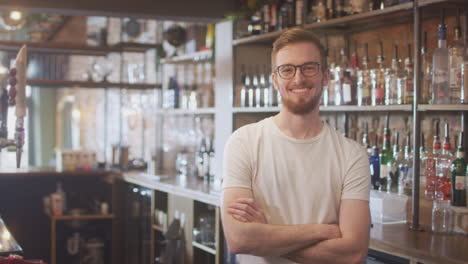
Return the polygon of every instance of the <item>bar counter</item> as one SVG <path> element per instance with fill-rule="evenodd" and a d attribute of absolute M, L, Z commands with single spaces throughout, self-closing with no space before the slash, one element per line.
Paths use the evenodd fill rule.
<path fill-rule="evenodd" d="M 468 236 L 458 235 L 440 235 L 427 231 L 419 232 L 411 231 L 408 224 L 382 224 L 374 223 L 371 232 L 371 236 L 369 248 L 377 251 L 404 258 L 410 260 L 410 264 L 419 262 L 424 263 L 464 264 L 468 263 Z M 201 202 L 216 206 L 220 206 L 220 193 L 215 191 L 202 181 L 194 177 L 188 177 L 184 180 L 179 177 L 171 176 L 154 176 L 143 172 L 135 171 L 126 172 L 108 171 L 68 172 L 57 172 L 52 169 L 31 169 L 6 172 L 0 172 L 0 179 L 6 177 L 19 177 L 24 179 L 24 177 L 57 176 L 85 176 L 112 175 L 126 182 L 192 199 Z"/>

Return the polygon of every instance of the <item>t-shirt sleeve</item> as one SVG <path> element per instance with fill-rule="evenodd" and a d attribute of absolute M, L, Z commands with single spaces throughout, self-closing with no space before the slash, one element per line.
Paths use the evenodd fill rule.
<path fill-rule="evenodd" d="M 246 147 L 247 141 L 247 134 L 241 129 L 234 132 L 228 140 L 225 146 L 224 152 L 223 167 L 222 189 L 228 188 L 237 187 L 252 189 L 252 168 L 250 160 L 250 156 L 248 151 Z"/>
<path fill-rule="evenodd" d="M 348 199 L 369 200 L 370 190 L 370 169 L 368 157 L 366 153 L 363 148 L 356 146 L 350 156 L 347 163 L 348 165 L 344 181 L 341 199 Z"/>

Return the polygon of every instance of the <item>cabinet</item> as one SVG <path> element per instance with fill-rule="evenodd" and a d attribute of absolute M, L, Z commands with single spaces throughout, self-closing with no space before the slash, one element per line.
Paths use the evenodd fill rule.
<path fill-rule="evenodd" d="M 466 2 L 462 1 L 426 0 L 420 0 L 383 9 L 305 25 L 303 27 L 320 35 L 322 39 L 328 39 L 331 35 L 336 36 L 341 40 L 333 43 L 342 45 L 346 42 L 348 49 L 353 40 L 364 42 L 371 41 L 370 46 L 381 40 L 392 42 L 414 43 L 413 47 L 414 61 L 414 72 L 420 72 L 421 56 L 420 52 L 422 27 L 432 31 L 436 30 L 434 22 L 441 8 L 448 8 L 452 11 L 459 7 L 466 11 Z M 241 65 L 256 64 L 263 64 L 270 65 L 271 44 L 282 32 L 274 32 L 235 39 L 237 23 L 231 22 L 222 22 L 217 24 L 216 33 L 218 38 L 227 41 L 217 42 L 216 50 L 224 50 L 216 54 L 216 69 L 217 73 L 216 86 L 217 111 L 216 118 L 216 149 L 222 149 L 232 131 L 245 124 L 257 121 L 278 112 L 280 108 L 275 107 L 259 108 L 244 108 L 238 107 L 239 93 L 238 89 L 241 69 Z M 358 117 L 364 117 L 381 119 L 386 113 L 397 117 L 398 121 L 407 131 L 411 130 L 414 135 L 420 135 L 423 117 L 437 116 L 441 115 L 454 117 L 460 128 L 465 127 L 465 114 L 468 109 L 465 105 L 435 105 L 419 104 L 419 99 L 421 87 L 421 76 L 417 74 L 414 78 L 415 91 L 413 104 L 409 105 L 357 106 L 350 105 L 342 106 L 320 106 L 321 116 L 335 120 L 336 128 L 349 135 L 354 135 L 349 131 L 356 128 Z M 420 196 L 419 185 L 419 148 L 421 144 L 418 137 L 413 137 L 411 141 L 414 150 L 413 167 L 413 202 L 412 221 L 414 229 L 419 229 L 419 202 Z M 217 175 L 221 175 L 222 152 L 218 152 L 216 157 L 219 163 Z M 401 30 L 408 32 L 408 36 L 402 36 Z M 365 32 L 380 33 L 372 35 Z M 362 123 L 357 127 L 363 127 Z"/>

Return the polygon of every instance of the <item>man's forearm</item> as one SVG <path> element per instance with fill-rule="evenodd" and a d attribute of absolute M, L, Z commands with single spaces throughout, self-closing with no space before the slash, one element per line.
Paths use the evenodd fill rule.
<path fill-rule="evenodd" d="M 311 246 L 293 252 L 283 256 L 295 262 L 302 263 L 345 264 L 361 264 L 367 254 L 368 243 L 356 243 L 355 241 L 345 238 L 337 238 L 323 241 Z"/>
<path fill-rule="evenodd" d="M 230 249 L 233 253 L 239 253 L 263 256 L 279 256 L 307 247 L 323 240 L 339 237 L 339 230 L 336 225 L 318 224 L 292 225 L 275 225 L 259 223 L 239 223 L 237 233 L 232 241 L 228 241 Z"/>

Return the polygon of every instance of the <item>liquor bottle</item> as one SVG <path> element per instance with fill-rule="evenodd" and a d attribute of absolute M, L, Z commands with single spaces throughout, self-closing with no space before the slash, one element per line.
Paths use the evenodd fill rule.
<path fill-rule="evenodd" d="M 453 155 L 451 152 L 451 147 L 449 133 L 449 125 L 447 122 L 445 125 L 445 135 L 442 152 L 439 159 L 436 159 L 436 180 L 435 184 L 436 200 L 451 200 L 451 182 L 450 167 L 453 161 Z"/>
<path fill-rule="evenodd" d="M 180 103 L 180 87 L 178 83 L 177 78 L 175 75 L 173 78 L 170 78 L 170 85 L 169 89 L 173 90 L 174 97 L 174 101 L 173 108 L 178 109 L 180 106 L 179 101 Z"/>
<path fill-rule="evenodd" d="M 426 172 L 425 199 L 428 200 L 435 200 L 436 196 L 435 190 L 436 186 L 435 187 L 436 181 L 436 161 L 440 158 L 441 144 L 439 134 L 440 136 L 439 123 L 437 120 L 436 125 L 436 132 L 434 136 L 432 152 L 428 154 L 426 162 Z"/>
<path fill-rule="evenodd" d="M 328 83 L 327 81 L 327 84 L 322 87 L 322 96 L 320 104 L 326 106 L 328 105 L 329 98 Z M 330 67 L 330 62 L 331 64 L 329 53 L 328 43 L 328 39 L 329 38 L 325 37 L 326 42 L 325 45 L 326 49 L 325 50 L 325 54 L 328 67 Z"/>
<path fill-rule="evenodd" d="M 335 84 L 334 94 L 335 93 L 334 105 L 342 105 L 342 77 L 344 76 L 344 72 L 347 67 L 347 63 L 346 58 L 344 55 L 344 49 L 340 49 L 340 55 L 339 53 L 340 58 L 339 62 L 337 62 L 333 72 L 334 76 Z"/>
<path fill-rule="evenodd" d="M 269 9 L 268 11 L 270 15 L 270 21 L 269 32 L 272 32 L 278 29 L 279 8 L 279 5 L 277 1 L 273 1 L 268 5 Z"/>
<path fill-rule="evenodd" d="M 335 105 L 336 99 L 336 83 L 337 81 L 335 72 L 336 66 L 336 53 L 334 50 L 333 55 L 334 55 L 332 60 L 330 61 L 329 66 L 329 78 L 327 88 L 328 97 L 328 101 L 327 105 Z"/>
<path fill-rule="evenodd" d="M 271 32 L 272 16 L 271 18 L 270 5 L 268 4 L 264 4 L 266 5 L 263 5 L 261 10 L 262 14 L 262 29 L 263 33 Z"/>
<path fill-rule="evenodd" d="M 241 66 L 240 80 L 239 81 L 240 83 L 238 84 L 240 88 L 238 88 L 240 95 L 240 101 L 239 106 L 241 107 L 245 107 L 246 105 L 246 99 L 248 88 L 248 87 L 250 84 L 250 80 L 248 76 L 245 71 L 245 66 L 243 63 Z"/>
<path fill-rule="evenodd" d="M 376 68 L 371 70 L 370 72 L 371 80 L 371 86 L 372 90 L 371 94 L 372 98 L 372 105 L 384 105 L 385 103 L 385 70 L 384 63 L 383 48 L 383 44 L 381 41 L 379 44 L 380 49 L 380 53 L 377 57 L 377 66 Z"/>
<path fill-rule="evenodd" d="M 188 108 L 191 109 L 197 109 L 198 107 L 198 99 L 197 92 L 198 86 L 197 88 L 197 83 L 194 81 L 191 87 L 190 92 L 188 103 Z"/>
<path fill-rule="evenodd" d="M 455 104 L 461 103 L 461 66 L 463 62 L 464 43 L 461 36 L 460 13 L 460 9 L 457 9 L 456 24 L 454 28 L 454 38 L 452 43 L 449 48 L 449 89 L 450 103 Z"/>
<path fill-rule="evenodd" d="M 253 79 L 254 81 L 255 74 L 252 78 L 251 80 L 250 77 L 247 77 L 246 79 L 246 83 L 248 86 L 246 84 L 247 89 L 247 99 L 248 103 L 247 106 L 250 107 L 254 107 L 254 103 L 255 103 L 254 99 L 255 93 L 255 85 Z"/>
<path fill-rule="evenodd" d="M 201 141 L 199 149 L 196 156 L 196 162 L 197 176 L 201 178 L 204 178 L 206 172 L 205 171 L 205 163 L 207 163 L 208 161 L 205 162 L 206 148 L 206 143 L 204 137 Z"/>
<path fill-rule="evenodd" d="M 368 122 L 366 122 L 365 125 L 365 130 L 362 136 L 362 144 L 366 150 L 368 154 L 369 157 L 372 151 L 372 150 L 369 139 L 368 128 Z"/>
<path fill-rule="evenodd" d="M 278 105 L 277 96 L 276 98 L 276 93 L 280 93 L 276 91 L 273 84 L 271 73 L 268 73 L 268 80 L 269 98 L 270 106 L 276 106 Z"/>
<path fill-rule="evenodd" d="M 432 87 L 433 91 L 432 96 L 432 104 L 449 104 L 449 52 L 447 48 L 447 41 L 446 39 L 447 31 L 445 23 L 445 11 L 443 8 L 442 15 L 442 20 L 438 30 L 438 48 L 436 48 L 433 54 L 433 66 Z"/>
<path fill-rule="evenodd" d="M 277 30 L 283 30 L 287 28 L 288 26 L 288 4 L 287 2 L 283 2 L 280 6 L 279 9 L 278 22 L 278 26 Z"/>
<path fill-rule="evenodd" d="M 212 147 L 212 142 L 209 137 L 206 137 L 205 141 L 204 139 L 205 147 L 202 155 L 203 157 L 203 176 L 204 180 L 210 180 L 210 166 L 211 168 L 210 159 L 210 150 Z M 202 144 L 203 146 L 203 141 Z"/>
<path fill-rule="evenodd" d="M 356 102 L 356 86 L 351 74 L 351 71 L 345 69 L 343 77 L 341 81 L 342 89 L 342 104 L 345 105 L 354 105 Z"/>
<path fill-rule="evenodd" d="M 334 13 L 334 17 L 337 18 L 346 16 L 345 7 L 345 1 L 343 0 L 335 0 Z"/>
<path fill-rule="evenodd" d="M 412 159 L 411 150 L 411 145 L 410 143 L 411 137 L 410 133 L 408 133 L 406 139 L 406 146 L 405 146 L 403 159 L 399 167 L 399 176 L 398 193 L 401 194 L 411 195 L 412 191 L 413 181 Z"/>
<path fill-rule="evenodd" d="M 255 96 L 254 103 L 255 107 L 260 108 L 262 103 L 261 101 L 263 98 L 261 94 L 262 94 L 263 88 L 259 83 L 259 67 L 260 66 L 256 65 L 256 69 L 255 74 L 253 78 L 253 84 L 252 82 L 254 89 L 254 98 Z"/>
<path fill-rule="evenodd" d="M 422 104 L 426 104 L 430 102 L 431 101 L 432 91 L 432 60 L 429 56 L 427 48 L 427 32 L 424 32 L 423 41 L 423 45 L 421 49 L 421 62 L 422 78 L 420 103 Z"/>
<path fill-rule="evenodd" d="M 403 156 L 400 148 L 399 139 L 399 132 L 396 132 L 395 137 L 395 141 L 393 147 L 393 158 L 387 164 L 388 172 L 387 181 L 388 179 L 388 184 L 387 191 L 398 193 L 399 180 L 400 172 L 399 173 L 400 166 L 403 160 Z"/>
<path fill-rule="evenodd" d="M 306 12 L 306 5 L 305 0 L 296 0 L 295 3 L 295 24 L 296 26 L 300 26 L 304 24 Z"/>
<path fill-rule="evenodd" d="M 369 11 L 370 5 L 370 0 L 350 0 L 351 10 L 349 13 L 352 14 L 358 14 L 360 13 Z"/>
<path fill-rule="evenodd" d="M 311 8 L 311 12 L 310 12 L 308 17 L 307 20 L 309 23 L 318 22 L 322 22 L 327 20 L 327 8 L 324 2 L 326 0 L 317 0 Z"/>
<path fill-rule="evenodd" d="M 269 85 L 266 80 L 265 75 L 267 71 L 267 67 L 265 64 L 263 67 L 263 71 L 261 74 L 260 79 L 260 83 L 262 98 L 262 105 L 263 107 L 267 107 L 271 106 L 271 102 L 269 101 L 270 97 L 270 90 Z"/>
<path fill-rule="evenodd" d="M 326 17 L 327 19 L 331 19 L 334 18 L 334 0 L 326 0 Z"/>
<path fill-rule="evenodd" d="M 376 132 L 374 140 L 374 145 L 373 145 L 371 154 L 369 158 L 370 165 L 371 179 L 371 183 L 374 190 L 378 190 L 380 185 L 380 163 L 378 138 L 378 134 Z"/>
<path fill-rule="evenodd" d="M 452 189 L 451 202 L 452 206 L 466 206 L 466 173 L 467 163 L 465 159 L 464 142 L 463 138 L 464 134 L 463 132 L 460 132 L 458 146 L 456 156 L 456 160 L 454 160 L 451 166 Z"/>
<path fill-rule="evenodd" d="M 413 78 L 414 77 L 413 72 L 413 64 L 411 52 L 411 44 L 408 44 L 408 56 L 405 60 L 404 65 L 404 71 L 402 75 L 403 76 L 400 80 L 400 82 L 404 82 L 404 87 L 402 99 L 402 104 L 412 104 L 413 102 L 414 91 Z"/>
<path fill-rule="evenodd" d="M 214 143 L 214 139 L 211 139 L 210 148 L 208 152 L 209 158 L 209 175 L 210 181 L 214 180 L 215 174 L 215 168 L 216 170 L 215 163 L 216 165 L 215 156 Z"/>
<path fill-rule="evenodd" d="M 248 26 L 248 32 L 252 35 L 256 35 L 261 34 L 263 33 L 262 22 L 262 14 L 261 10 L 257 10 L 251 17 L 250 22 Z"/>
<path fill-rule="evenodd" d="M 420 144 L 420 176 L 421 182 L 425 183 L 425 177 L 424 177 L 426 174 L 427 159 L 428 155 L 427 151 L 425 147 L 425 136 L 424 132 L 421 133 Z"/>
<path fill-rule="evenodd" d="M 465 43 L 467 43 L 464 54 L 463 61 L 461 67 L 461 103 L 466 104 L 468 103 L 468 34 L 465 33 Z M 468 28 L 468 19 L 464 19 L 467 21 L 465 28 Z"/>
<path fill-rule="evenodd" d="M 385 103 L 386 105 L 390 105 L 397 104 L 398 102 L 398 90 L 397 83 L 398 75 L 400 71 L 400 64 L 398 56 L 398 46 L 394 44 L 394 57 L 392 60 L 391 68 L 385 70 Z"/>
<path fill-rule="evenodd" d="M 383 0 L 383 3 L 385 8 L 388 7 L 396 5 L 399 3 L 399 0 Z"/>
<path fill-rule="evenodd" d="M 358 100 L 358 104 L 359 106 L 366 105 L 370 105 L 371 103 L 371 89 L 372 91 L 371 78 L 370 71 L 368 67 L 369 62 L 368 57 L 368 43 L 366 43 L 365 46 L 365 55 L 362 60 L 362 68 L 358 71 L 357 76 L 357 86 Z"/>
<path fill-rule="evenodd" d="M 295 21 L 296 23 L 295 16 L 295 9 L 294 0 L 287 0 L 286 4 L 287 20 L 287 27 L 290 28 L 295 26 Z"/>
<path fill-rule="evenodd" d="M 387 115 L 386 120 L 386 126 L 384 129 L 384 136 L 382 148 L 380 155 L 380 183 L 379 190 L 383 191 L 387 191 L 388 179 L 387 177 L 390 169 L 387 165 L 392 161 L 393 157 L 393 151 L 391 147 L 390 136 L 391 138 L 391 132 L 389 128 L 389 119 L 390 119 L 389 115 Z"/>
<path fill-rule="evenodd" d="M 383 0 L 372 0 L 372 10 L 379 10 L 384 9 L 384 4 Z"/>

